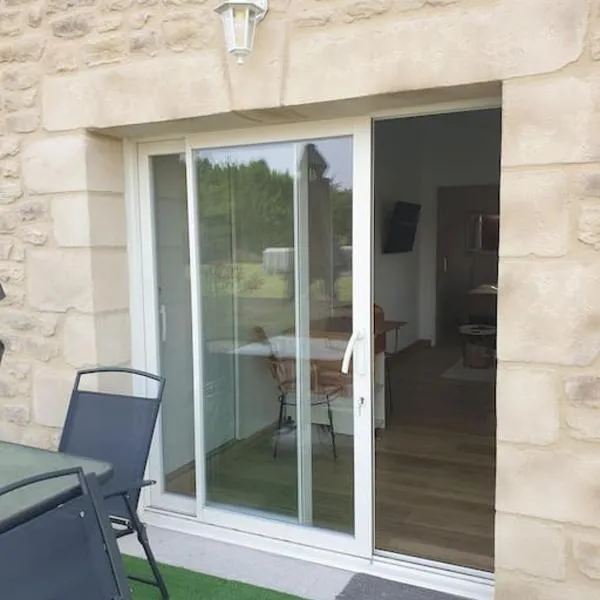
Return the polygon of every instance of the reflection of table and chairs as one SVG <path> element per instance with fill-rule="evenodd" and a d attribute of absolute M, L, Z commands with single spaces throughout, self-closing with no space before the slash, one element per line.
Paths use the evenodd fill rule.
<path fill-rule="evenodd" d="M 17 600 L 80 600 L 131 599 L 116 540 L 124 535 L 135 533 L 144 550 L 155 580 L 129 577 L 159 588 L 163 600 L 168 600 L 168 593 L 149 545 L 145 529 L 136 513 L 141 488 L 154 482 L 142 480 L 164 386 L 164 379 L 132 369 L 116 368 L 86 370 L 78 373 L 72 394 L 58 453 L 0 442 L 0 550 L 3 556 L 0 566 L 1 596 Z M 145 393 L 137 393 L 132 381 L 122 385 L 122 376 L 138 378 Z M 14 548 L 14 557 L 7 560 L 8 548 Z M 82 377 L 89 381 L 89 388 L 83 388 Z M 99 391 L 105 382 L 108 391 Z"/>

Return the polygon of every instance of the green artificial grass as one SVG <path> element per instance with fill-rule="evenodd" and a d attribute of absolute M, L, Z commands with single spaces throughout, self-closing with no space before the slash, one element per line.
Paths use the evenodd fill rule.
<path fill-rule="evenodd" d="M 218 578 L 162 564 L 160 568 L 167 585 L 171 600 L 300 600 L 298 597 L 252 586 L 238 582 Z M 156 588 L 132 581 L 133 600 L 160 600 L 160 593 Z M 150 571 L 146 562 L 136 558 L 125 556 L 124 561 L 125 568 L 128 573 L 145 577 L 150 577 Z"/>

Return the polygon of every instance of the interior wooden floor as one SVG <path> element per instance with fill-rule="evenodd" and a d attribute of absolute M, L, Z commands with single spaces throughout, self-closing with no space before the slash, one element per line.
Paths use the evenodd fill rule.
<path fill-rule="evenodd" d="M 490 571 L 493 570 L 495 464 L 495 403 L 493 383 L 478 383 L 445 379 L 442 374 L 460 358 L 460 351 L 455 344 L 434 348 L 416 346 L 390 359 L 390 367 L 393 407 L 386 429 L 378 432 L 375 439 L 375 545 L 377 549 Z M 281 439 L 277 459 L 272 458 L 273 431 L 266 431 L 252 438 L 232 444 L 207 460 L 207 499 L 212 503 L 241 507 L 251 512 L 270 513 L 282 519 L 295 521 L 297 512 L 297 484 L 295 439 Z M 352 437 L 338 436 L 338 458 L 334 460 L 326 432 L 314 432 L 313 459 L 313 488 L 314 522 L 315 526 L 352 533 L 353 524 L 353 478 Z M 194 494 L 194 476 L 191 468 L 168 479 L 167 488 L 174 493 Z"/>

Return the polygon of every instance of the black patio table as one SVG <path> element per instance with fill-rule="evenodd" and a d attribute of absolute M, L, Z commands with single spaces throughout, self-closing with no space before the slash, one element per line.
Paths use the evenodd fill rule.
<path fill-rule="evenodd" d="M 108 481 L 112 475 L 113 469 L 109 463 L 17 444 L 0 441 L 0 489 L 29 477 L 49 472 L 81 467 L 86 475 L 94 473 L 101 484 Z M 65 502 L 75 495 L 79 487 L 77 476 L 72 476 L 40 482 L 4 496 L 0 498 L 0 534 L 9 529 L 42 513 L 49 508 Z"/>

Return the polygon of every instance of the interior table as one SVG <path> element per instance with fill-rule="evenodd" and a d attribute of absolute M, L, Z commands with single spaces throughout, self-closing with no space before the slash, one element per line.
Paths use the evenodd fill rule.
<path fill-rule="evenodd" d="M 0 489 L 30 477 L 49 472 L 81 467 L 86 474 L 94 473 L 101 484 L 108 481 L 112 475 L 113 469 L 110 463 L 90 459 L 7 442 L 0 442 Z M 38 483 L 0 497 L 0 533 L 42 512 L 51 504 L 56 505 L 69 499 L 79 486 L 76 476 L 71 476 Z"/>

